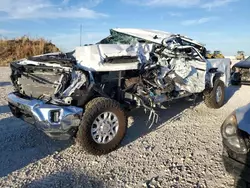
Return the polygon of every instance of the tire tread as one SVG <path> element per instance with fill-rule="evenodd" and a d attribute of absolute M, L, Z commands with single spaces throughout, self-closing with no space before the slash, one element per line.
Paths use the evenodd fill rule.
<path fill-rule="evenodd" d="M 216 109 L 220 108 L 223 104 L 222 102 L 222 104 L 218 104 L 216 101 L 216 89 L 219 84 L 221 86 L 223 91 L 222 90 L 222 94 L 223 92 L 222 97 L 223 102 L 225 97 L 224 94 L 225 96 L 225 89 L 224 91 L 225 85 L 224 87 L 224 82 L 218 79 L 216 80 L 215 80 L 213 89 L 209 91 L 206 91 L 204 94 L 204 103 L 205 103 L 207 107 L 211 108 Z"/>
<path fill-rule="evenodd" d="M 128 121 L 126 116 L 124 112 L 120 106 L 118 102 L 112 99 L 101 97 L 97 97 L 90 101 L 89 102 L 85 107 L 85 111 L 83 115 L 79 129 L 77 133 L 77 137 L 76 139 L 77 141 L 86 151 L 95 155 L 99 155 L 106 154 L 112 151 L 116 148 L 117 148 L 121 141 L 125 135 Z M 110 143 L 107 143 L 108 147 L 100 149 L 101 148 L 96 147 L 96 144 L 92 138 L 91 135 L 88 135 L 88 129 L 90 129 L 94 119 L 96 118 L 95 114 L 99 113 L 97 112 L 101 112 L 105 109 L 113 109 L 117 111 L 122 117 L 120 118 L 124 120 L 124 121 L 121 126 L 124 126 L 125 131 L 120 132 L 120 126 L 117 134 L 119 134 L 119 142 L 113 143 L 115 144 L 110 145 Z"/>

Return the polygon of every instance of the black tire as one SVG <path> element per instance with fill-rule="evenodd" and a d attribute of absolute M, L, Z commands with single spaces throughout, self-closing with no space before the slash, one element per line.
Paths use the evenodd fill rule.
<path fill-rule="evenodd" d="M 205 91 L 204 94 L 204 101 L 207 107 L 217 109 L 223 106 L 225 97 L 225 87 L 224 82 L 218 79 L 216 79 L 214 83 L 214 87 L 209 91 Z M 222 95 L 220 99 L 221 100 L 217 102 L 216 99 L 216 91 L 218 87 L 221 87 L 222 91 Z"/>
<path fill-rule="evenodd" d="M 81 121 L 77 134 L 77 142 L 88 152 L 95 155 L 101 155 L 106 154 L 116 149 L 124 137 L 127 129 L 127 118 L 124 112 L 117 101 L 107 98 L 99 97 L 90 101 L 86 106 L 86 108 Z M 118 120 L 118 130 L 114 138 L 109 142 L 105 144 L 100 144 L 96 142 L 93 138 L 91 134 L 91 128 L 93 123 L 98 116 L 105 112 L 111 112 L 116 115 L 116 116 Z"/>

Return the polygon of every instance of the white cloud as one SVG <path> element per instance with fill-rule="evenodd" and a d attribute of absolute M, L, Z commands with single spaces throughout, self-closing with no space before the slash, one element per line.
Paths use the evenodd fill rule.
<path fill-rule="evenodd" d="M 182 15 L 182 13 L 178 12 L 169 12 L 168 14 L 172 17 L 181 17 Z"/>
<path fill-rule="evenodd" d="M 145 6 L 149 6 L 158 7 L 165 6 L 182 7 L 188 7 L 193 6 L 199 4 L 201 0 L 177 0 L 179 1 L 173 0 L 122 0 L 123 2 L 136 4 Z"/>
<path fill-rule="evenodd" d="M 3 2 L 1 2 L 0 11 L 4 12 L 8 16 L 5 18 L 12 19 L 27 19 L 44 18 L 48 19 L 65 18 L 94 18 L 107 17 L 107 15 L 102 13 L 99 13 L 83 6 L 65 6 L 61 5 L 53 4 L 51 0 L 24 0 L 20 1 L 12 0 L 3 0 Z"/>
<path fill-rule="evenodd" d="M 185 20 L 180 23 L 185 26 L 196 25 L 202 24 L 215 20 L 219 18 L 217 17 L 204 17 L 199 19 L 195 19 Z"/>
<path fill-rule="evenodd" d="M 66 5 L 71 1 L 69 0 L 63 0 L 62 3 L 62 4 Z"/>
<path fill-rule="evenodd" d="M 213 1 L 205 3 L 202 5 L 200 6 L 203 8 L 211 10 L 213 8 L 224 6 L 233 2 L 239 1 L 237 0 L 213 0 Z"/>
<path fill-rule="evenodd" d="M 164 6 L 169 7 L 181 7 L 185 8 L 192 7 L 198 7 L 207 9 L 211 9 L 215 7 L 219 7 L 224 6 L 228 4 L 239 0 L 210 0 L 210 2 L 207 1 L 209 0 L 177 0 L 179 1 L 173 0 L 120 0 L 126 3 L 137 4 L 137 5 L 155 7 L 160 7 Z"/>
<path fill-rule="evenodd" d="M 177 0 L 179 1 L 173 0 L 148 0 L 147 5 L 152 6 L 174 6 L 187 7 L 191 6 L 196 5 L 201 1 L 199 0 Z"/>
<path fill-rule="evenodd" d="M 12 32 L 4 29 L 0 29 L 0 35 L 12 33 Z"/>
<path fill-rule="evenodd" d="M 91 8 L 89 7 L 95 7 L 101 3 L 102 3 L 103 0 L 86 0 L 83 2 L 84 6 Z"/>
<path fill-rule="evenodd" d="M 103 0 L 85 0 L 81 2 L 81 6 L 82 5 L 87 8 L 90 8 L 98 6 L 99 4 L 103 2 Z M 71 0 L 63 0 L 62 3 L 64 5 L 66 5 L 70 3 L 70 2 L 74 2 Z"/>

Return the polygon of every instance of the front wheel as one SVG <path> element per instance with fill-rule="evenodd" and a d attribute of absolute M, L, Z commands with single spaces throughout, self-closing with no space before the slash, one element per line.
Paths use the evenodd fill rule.
<path fill-rule="evenodd" d="M 207 107 L 217 109 L 223 106 L 225 97 L 225 87 L 224 82 L 218 79 L 216 80 L 215 80 L 213 89 L 209 91 L 205 91 L 204 94 L 204 101 Z"/>
<path fill-rule="evenodd" d="M 89 102 L 86 106 L 86 108 L 82 118 L 82 120 L 77 133 L 77 140 L 84 149 L 90 153 L 98 155 L 106 154 L 116 149 L 122 140 L 125 134 L 127 127 L 127 119 L 124 112 L 117 101 L 108 98 L 98 97 Z"/>

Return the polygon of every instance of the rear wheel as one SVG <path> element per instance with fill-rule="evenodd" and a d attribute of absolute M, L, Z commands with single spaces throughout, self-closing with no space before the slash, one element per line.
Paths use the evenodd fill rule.
<path fill-rule="evenodd" d="M 223 106 L 225 97 L 225 89 L 224 82 L 218 79 L 216 79 L 214 83 L 214 85 L 213 89 L 209 91 L 205 91 L 204 94 L 205 99 L 204 101 L 207 107 L 217 109 Z"/>
<path fill-rule="evenodd" d="M 94 99 L 87 104 L 77 135 L 77 140 L 84 149 L 93 154 L 98 155 L 105 154 L 110 152 L 116 149 L 122 140 L 125 134 L 127 127 L 127 119 L 124 112 L 121 108 L 118 102 L 114 100 L 106 98 L 100 97 Z"/>

